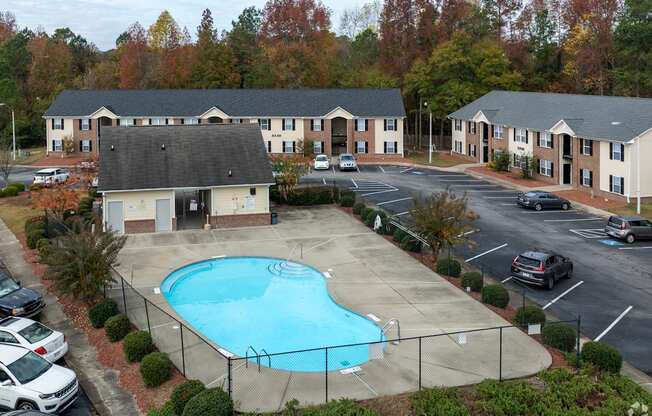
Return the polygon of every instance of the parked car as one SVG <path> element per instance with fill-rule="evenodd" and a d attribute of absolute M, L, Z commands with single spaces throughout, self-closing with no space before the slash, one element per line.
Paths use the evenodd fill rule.
<path fill-rule="evenodd" d="M 45 168 L 47 169 L 42 169 L 36 172 L 34 177 L 33 184 L 50 185 L 60 183 L 67 181 L 70 175 L 68 169 L 58 168 Z"/>
<path fill-rule="evenodd" d="M 317 170 L 322 170 L 326 169 L 326 170 L 330 168 L 330 161 L 328 156 L 323 154 L 322 154 L 315 156 L 314 163 L 314 169 Z"/>
<path fill-rule="evenodd" d="M 47 413 L 59 413 L 74 403 L 78 395 L 79 387 L 75 373 L 71 370 L 50 362 L 32 351 L 19 346 L 0 344 L 0 407 L 11 410 L 36 410 Z"/>
<path fill-rule="evenodd" d="M 13 317 L 0 318 L 0 342 L 15 345 L 20 345 L 42 356 L 51 362 L 55 362 L 62 358 L 68 351 L 68 344 L 63 334 L 57 331 L 55 331 L 40 323 L 27 318 Z"/>
<path fill-rule="evenodd" d="M 348 153 L 344 153 L 339 156 L 338 161 L 338 166 L 340 171 L 351 170 L 356 170 L 357 168 L 357 163 L 355 158 L 352 154 Z"/>
<path fill-rule="evenodd" d="M 523 282 L 542 286 L 548 289 L 552 289 L 557 281 L 562 278 L 571 278 L 573 270 L 573 263 L 567 258 L 563 256 L 552 252 L 533 250 L 522 253 L 513 260 L 511 267 L 511 276 L 515 279 Z"/>
<path fill-rule="evenodd" d="M 39 314 L 45 305 L 41 294 L 31 289 L 21 287 L 20 283 L 14 280 L 5 265 L 0 262 L 0 316 L 18 316 L 31 317 Z"/>
<path fill-rule="evenodd" d="M 552 193 L 543 191 L 530 191 L 525 193 L 519 193 L 517 197 L 517 204 L 526 208 L 532 208 L 538 211 L 545 209 L 556 209 L 567 210 L 571 208 L 571 202 Z"/>
<path fill-rule="evenodd" d="M 631 244 L 638 240 L 652 239 L 652 222 L 644 218 L 636 216 L 611 216 L 609 219 L 605 228 L 605 232 L 610 236 L 624 240 L 628 243 Z"/>

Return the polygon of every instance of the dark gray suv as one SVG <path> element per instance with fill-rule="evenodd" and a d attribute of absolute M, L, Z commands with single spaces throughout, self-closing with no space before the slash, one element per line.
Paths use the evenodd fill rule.
<path fill-rule="evenodd" d="M 569 201 L 552 193 L 544 191 L 531 191 L 524 193 L 519 193 L 517 197 L 517 204 L 526 208 L 532 208 L 538 211 L 545 209 L 555 209 L 568 210 L 571 206 Z"/>
<path fill-rule="evenodd" d="M 611 216 L 609 219 L 605 228 L 605 232 L 610 236 L 615 238 L 624 240 L 628 243 L 631 244 L 638 240 L 652 239 L 652 222 L 641 217 L 633 216 Z"/>
<path fill-rule="evenodd" d="M 552 252 L 535 250 L 530 250 L 521 254 L 513 260 L 511 267 L 511 276 L 520 281 L 531 284 L 542 286 L 548 289 L 552 289 L 557 281 L 562 278 L 571 278 L 573 270 L 573 263 L 567 258 L 563 256 Z"/>

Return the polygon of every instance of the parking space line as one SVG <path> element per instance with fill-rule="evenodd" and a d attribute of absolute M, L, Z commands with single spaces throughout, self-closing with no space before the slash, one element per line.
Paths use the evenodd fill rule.
<path fill-rule="evenodd" d="M 593 218 L 589 218 L 569 219 L 560 219 L 544 220 L 544 222 L 569 222 L 588 221 L 596 221 L 600 220 L 601 221 L 605 219 L 598 217 L 594 217 Z"/>
<path fill-rule="evenodd" d="M 582 237 L 588 239 L 594 239 L 603 238 L 607 236 L 603 229 L 569 229 L 569 231 Z"/>
<path fill-rule="evenodd" d="M 508 278 L 502 280 L 501 283 L 503 283 L 503 284 L 509 281 L 513 278 L 513 276 L 509 276 Z"/>
<path fill-rule="evenodd" d="M 358 173 L 361 173 L 359 168 L 360 167 L 356 165 L 356 169 Z"/>
<path fill-rule="evenodd" d="M 385 173 L 385 171 L 383 167 L 379 165 L 378 168 L 382 171 L 380 172 Z"/>
<path fill-rule="evenodd" d="M 484 199 L 514 199 L 517 197 L 513 196 L 509 196 L 497 197 L 493 197 L 487 196 L 489 197 L 484 197 Z M 510 205 L 512 205 L 511 203 Z M 514 205 L 516 205 L 515 203 Z"/>
<path fill-rule="evenodd" d="M 551 306 L 567 294 L 577 287 L 584 283 L 584 281 L 580 281 L 568 289 L 548 303 L 542 308 L 544 310 Z"/>
<path fill-rule="evenodd" d="M 394 214 L 392 215 L 394 216 L 401 216 L 405 215 L 410 214 L 411 211 L 405 211 L 400 213 Z"/>
<path fill-rule="evenodd" d="M 359 196 L 363 197 L 370 196 L 385 193 L 398 191 L 398 189 L 390 189 L 388 190 L 379 191 L 363 194 Z"/>
<path fill-rule="evenodd" d="M 405 173 L 414 169 L 414 167 L 409 167 L 409 168 L 399 171 L 400 174 Z"/>
<path fill-rule="evenodd" d="M 501 185 L 489 184 L 462 184 L 458 185 L 454 184 L 449 185 L 452 187 L 498 187 Z"/>
<path fill-rule="evenodd" d="M 639 247 L 622 247 L 618 249 L 620 250 L 639 250 L 648 249 L 652 249 L 652 246 L 643 246 Z"/>
<path fill-rule="evenodd" d="M 427 176 L 436 177 L 468 177 L 468 175 L 460 174 L 445 174 L 441 175 L 437 174 L 430 174 Z"/>
<path fill-rule="evenodd" d="M 333 164 L 332 169 L 333 174 L 335 174 L 335 168 Z"/>
<path fill-rule="evenodd" d="M 350 179 L 353 184 L 355 188 L 358 188 L 358 186 L 354 179 L 352 178 Z"/>
<path fill-rule="evenodd" d="M 484 182 L 483 180 L 475 179 L 443 179 L 439 181 L 442 182 Z M 428 175 L 431 176 L 433 175 Z"/>
<path fill-rule="evenodd" d="M 478 258 L 495 251 L 505 247 L 509 244 L 507 243 L 489 250 L 479 254 L 473 257 L 466 260 L 465 259 L 465 263 L 467 263 Z"/>
<path fill-rule="evenodd" d="M 486 193 L 493 193 L 504 192 L 508 192 L 512 193 L 517 194 L 517 191 L 511 190 L 469 190 L 466 192 L 476 192 L 481 193 L 479 192 Z"/>
<path fill-rule="evenodd" d="M 514 203 L 502 203 L 499 205 L 504 206 L 518 206 L 518 204 Z"/>
<path fill-rule="evenodd" d="M 526 214 L 536 214 L 555 213 L 570 213 L 577 212 L 577 210 L 565 210 L 567 211 L 561 210 L 550 210 L 546 211 L 542 210 L 543 211 L 524 211 L 521 213 Z"/>
<path fill-rule="evenodd" d="M 388 201 L 380 202 L 375 205 L 377 205 L 379 206 L 392 203 L 404 201 L 413 199 L 413 197 L 405 197 L 407 198 L 402 198 Z"/>
<path fill-rule="evenodd" d="M 325 178 L 322 178 L 323 185 L 326 185 L 326 181 Z"/>
<path fill-rule="evenodd" d="M 621 313 L 605 330 L 594 339 L 595 342 L 599 341 L 619 322 L 623 319 L 626 314 L 630 312 L 633 307 L 633 306 L 629 305 L 626 310 Z"/>

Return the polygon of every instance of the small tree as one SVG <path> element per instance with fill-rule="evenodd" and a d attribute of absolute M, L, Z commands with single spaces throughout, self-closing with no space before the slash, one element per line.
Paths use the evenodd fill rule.
<path fill-rule="evenodd" d="M 538 164 L 538 160 L 536 157 L 528 155 L 522 155 L 521 158 L 521 166 L 520 164 L 521 172 L 521 177 L 525 179 L 532 179 L 534 170 Z"/>
<path fill-rule="evenodd" d="M 446 191 L 434 193 L 424 198 L 415 198 L 415 205 L 411 212 L 414 222 L 415 231 L 428 242 L 436 259 L 441 249 L 445 246 L 452 246 L 469 241 L 467 231 L 472 230 L 472 222 L 479 217 L 468 207 L 466 196 L 459 197 L 447 189 Z"/>
<path fill-rule="evenodd" d="M 308 170 L 308 161 L 305 157 L 298 155 L 284 156 L 286 155 L 274 155 L 270 156 L 274 171 L 277 172 L 276 180 L 282 200 L 287 201 L 288 197 L 294 190 L 298 184 L 299 180 Z"/>
<path fill-rule="evenodd" d="M 72 137 L 68 136 L 66 136 L 62 138 L 62 148 L 65 154 L 70 154 L 74 152 L 75 150 L 75 143 Z"/>
<path fill-rule="evenodd" d="M 10 184 L 9 183 L 9 177 L 13 171 L 14 163 L 11 145 L 10 141 L 3 137 L 0 141 L 0 173 L 6 185 Z"/>
<path fill-rule="evenodd" d="M 66 184 L 55 184 L 50 187 L 41 189 L 37 191 L 32 192 L 32 198 L 36 207 L 44 210 L 46 215 L 51 214 L 56 220 L 63 221 L 64 214 L 68 211 L 77 209 L 79 204 L 79 193 L 68 186 L 78 181 L 78 177 L 71 177 Z"/>
<path fill-rule="evenodd" d="M 86 221 L 79 219 L 75 219 L 65 234 L 53 240 L 49 249 L 44 251 L 41 261 L 48 266 L 46 277 L 54 282 L 55 287 L 65 293 L 90 303 L 98 299 L 101 295 L 106 284 L 114 281 L 111 275 L 111 268 L 117 265 L 117 257 L 126 241 L 126 237 L 117 235 L 114 231 L 104 231 L 100 225 L 100 220 Z"/>
<path fill-rule="evenodd" d="M 494 159 L 491 166 L 494 170 L 499 171 L 507 172 L 509 169 L 511 161 L 511 154 L 507 151 L 495 151 L 494 155 Z"/>

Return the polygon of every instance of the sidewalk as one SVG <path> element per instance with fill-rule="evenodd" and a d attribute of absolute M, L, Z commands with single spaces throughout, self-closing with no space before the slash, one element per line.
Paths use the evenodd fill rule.
<path fill-rule="evenodd" d="M 65 357 L 66 364 L 74 370 L 83 389 L 99 414 L 105 416 L 140 415 L 133 396 L 118 385 L 119 374 L 114 370 L 105 368 L 98 363 L 95 351 L 89 344 L 86 335 L 75 327 L 65 314 L 55 295 L 48 292 L 46 288 L 34 274 L 31 267 L 25 260 L 21 244 L 0 218 L 0 257 L 16 279 L 21 281 L 22 285 L 42 293 L 47 305 L 41 314 L 39 320 L 45 324 L 63 333 L 68 341 L 70 350 Z"/>

